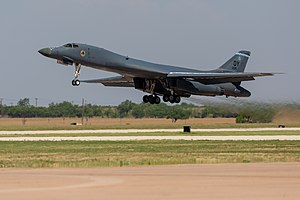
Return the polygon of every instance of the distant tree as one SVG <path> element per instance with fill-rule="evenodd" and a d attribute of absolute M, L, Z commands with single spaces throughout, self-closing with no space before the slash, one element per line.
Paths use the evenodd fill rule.
<path fill-rule="evenodd" d="M 55 104 L 53 103 L 49 104 L 49 110 L 51 117 L 80 117 L 82 114 L 82 110 L 77 105 L 73 105 L 72 103 L 64 101 L 65 102 Z"/>
<path fill-rule="evenodd" d="M 145 117 L 145 112 L 142 105 L 138 105 L 134 106 L 134 108 L 132 109 L 132 113 L 131 113 L 134 118 L 141 118 Z"/>
<path fill-rule="evenodd" d="M 17 106 L 26 107 L 30 106 L 30 102 L 29 98 L 23 98 L 25 99 L 21 99 L 17 102 Z"/>
<path fill-rule="evenodd" d="M 117 107 L 117 108 L 120 114 L 120 117 L 128 117 L 129 110 L 130 111 L 131 111 L 135 104 L 136 103 L 131 102 L 133 101 L 127 100 L 123 102 Z"/>
<path fill-rule="evenodd" d="M 178 119 L 188 119 L 190 117 L 191 113 L 191 111 L 190 110 L 186 110 L 181 108 L 179 104 L 179 106 L 177 105 L 178 106 L 173 106 L 169 111 L 167 117 L 167 118 L 174 119 L 175 123 L 177 120 Z"/>

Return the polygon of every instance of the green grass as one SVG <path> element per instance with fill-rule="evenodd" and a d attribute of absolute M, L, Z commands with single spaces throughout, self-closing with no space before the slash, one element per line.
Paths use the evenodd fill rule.
<path fill-rule="evenodd" d="M 146 133 L 148 132 L 142 133 L 73 133 L 41 134 L 16 134 L 10 135 L 0 134 L 0 137 L 76 137 L 97 136 L 101 136 L 99 137 L 106 136 L 238 136 L 259 135 L 300 135 L 300 131 L 285 130 L 282 130 L 278 131 L 237 131 L 231 132 L 233 131 L 217 132 L 193 132 L 189 133 L 177 132 L 164 132 Z"/>
<path fill-rule="evenodd" d="M 82 142 L 76 141 L 50 142 L 0 142 L 0 167 L 4 168 L 13 167 L 17 168 L 46 167 L 87 167 L 110 166 L 128 166 L 151 165 L 178 164 L 215 163 L 237 163 L 260 162 L 300 162 L 300 141 L 203 141 L 172 141 L 166 140 L 162 141 L 152 140 L 145 141 L 119 141 L 121 142 L 105 141 Z"/>

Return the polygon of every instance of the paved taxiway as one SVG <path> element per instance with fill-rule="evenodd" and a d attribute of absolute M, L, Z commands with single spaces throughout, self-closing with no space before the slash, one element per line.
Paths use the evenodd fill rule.
<path fill-rule="evenodd" d="M 105 133 L 134 133 L 171 132 L 182 132 L 182 129 L 109 129 L 105 130 L 53 130 L 31 131 L 0 131 L 0 135 L 4 135 L 6 137 L 0 137 L 0 141 L 118 141 L 141 140 L 258 140 L 300 140 L 300 135 L 261 135 L 239 136 L 141 136 L 100 136 L 79 136 L 73 137 L 71 136 L 67 137 L 59 136 L 59 134 L 63 134 L 88 133 L 98 134 Z M 300 128 L 225 128 L 221 129 L 193 129 L 192 132 L 243 132 L 247 131 L 253 132 L 257 131 L 261 132 L 266 131 L 274 131 L 278 132 L 291 131 L 299 131 Z M 58 136 L 45 137 L 41 136 L 34 136 L 36 137 L 26 136 L 30 134 L 38 135 L 51 134 L 57 134 Z M 11 135 L 25 135 L 20 137 L 8 137 Z"/>
<path fill-rule="evenodd" d="M 300 163 L 286 163 L 264 164 L 216 164 L 194 165 L 153 166 L 147 167 L 123 167 L 103 168 L 81 169 L 72 168 L 64 169 L 0 169 L 0 199 L 11 200 L 21 199 L 26 200 L 70 199 L 75 200 L 87 199 L 91 200 L 108 199 L 112 200 L 119 199 L 128 199 L 132 200 L 149 199 L 162 199 L 166 200 L 189 199 L 228 199 L 235 200 L 239 199 L 274 200 L 283 199 L 294 200 L 299 199 L 300 193 Z"/>
<path fill-rule="evenodd" d="M 0 135 L 5 135 L 24 134 L 22 135 L 31 134 L 50 134 L 79 133 L 144 133 L 165 132 L 181 132 L 184 130 L 180 129 L 103 129 L 99 130 L 49 130 L 27 131 L 0 131 Z M 193 132 L 246 132 L 267 131 L 300 131 L 300 128 L 296 127 L 293 127 L 289 128 L 231 128 L 209 129 L 192 129 Z"/>
<path fill-rule="evenodd" d="M 300 135 L 275 135 L 273 136 L 100 136 L 66 137 L 12 137 L 0 137 L 0 141 L 129 141 L 133 140 L 137 141 L 146 140 L 188 140 L 186 141 L 196 140 L 227 141 L 244 141 L 249 140 L 253 141 L 274 140 L 291 140 L 289 141 L 295 140 L 300 141 Z"/>

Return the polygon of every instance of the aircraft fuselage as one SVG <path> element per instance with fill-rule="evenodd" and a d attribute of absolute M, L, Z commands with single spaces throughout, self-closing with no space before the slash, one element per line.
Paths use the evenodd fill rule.
<path fill-rule="evenodd" d="M 180 103 L 180 97 L 188 97 L 192 95 L 218 96 L 222 95 L 240 97 L 247 97 L 251 95 L 249 91 L 241 87 L 240 82 L 245 81 L 254 80 L 254 76 L 269 76 L 274 74 L 266 73 L 245 73 L 244 71 L 247 61 L 250 56 L 250 52 L 246 51 L 241 51 L 237 53 L 222 66 L 214 70 L 204 71 L 168 65 L 158 64 L 132 58 L 127 56 L 123 56 L 105 49 L 89 45 L 76 43 L 71 43 L 55 48 L 45 48 L 40 50 L 39 53 L 50 58 L 56 59 L 58 63 L 66 65 L 75 65 L 75 78 L 72 82 L 73 86 L 77 86 L 81 83 L 77 78 L 80 73 L 81 65 L 87 66 L 96 69 L 114 72 L 122 76 L 103 79 L 81 81 L 89 83 L 101 83 L 106 86 L 134 87 L 145 92 L 152 94 L 143 98 L 143 102 L 158 103 L 160 102 L 158 95 L 162 95 L 164 101 Z"/>

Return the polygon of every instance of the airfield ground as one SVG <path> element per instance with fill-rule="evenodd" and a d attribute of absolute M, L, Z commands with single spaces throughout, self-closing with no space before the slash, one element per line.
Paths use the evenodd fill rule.
<path fill-rule="evenodd" d="M 130 129 L 122 130 L 69 130 L 65 131 L 61 130 L 51 131 L 0 131 L 0 167 L 86 167 L 109 166 L 120 166 L 127 165 L 131 166 L 146 165 L 181 164 L 212 163 L 230 163 L 253 162 L 300 162 L 300 128 L 252 128 L 250 129 L 198 129 L 189 133 L 183 133 L 181 129 L 153 130 L 134 130 Z"/>
<path fill-rule="evenodd" d="M 99 126 L 91 126 L 89 130 L 80 130 L 86 126 L 76 127 L 77 130 L 61 130 L 65 125 L 56 127 L 54 131 L 49 130 L 53 125 L 40 129 L 40 125 L 27 126 L 29 125 L 12 125 L 0 128 L 0 140 L 8 139 L 11 141 L 0 141 L 0 195 L 0 199 L 128 199 L 255 199 L 298 199 L 300 193 L 300 128 L 279 129 L 272 123 L 270 128 L 257 128 L 245 129 L 249 127 L 264 127 L 264 125 L 257 124 L 245 125 L 228 124 L 208 125 L 214 128 L 213 130 L 201 129 L 192 129 L 192 133 L 182 133 L 182 127 L 186 122 L 174 126 L 171 121 L 171 125 L 162 125 L 169 130 L 154 130 L 150 123 L 146 130 L 131 131 L 131 127 L 137 128 L 141 125 L 123 124 L 115 130 L 95 130 Z M 154 137 L 151 139 L 116 141 L 116 138 L 135 137 L 146 137 Z M 67 138 L 67 141 L 46 141 L 52 138 Z M 87 138 L 96 138 L 100 139 L 88 142 Z M 31 138 L 38 141 L 27 141 L 23 138 Z M 173 139 L 162 139 L 157 137 L 172 137 Z M 112 137 L 111 142 L 102 138 Z M 186 140 L 181 138 L 191 137 L 193 140 Z M 240 139 L 234 140 L 230 137 L 241 137 Z M 214 141 L 207 139 L 209 137 L 215 137 Z M 207 128 L 204 122 L 200 127 Z M 81 138 L 83 141 L 73 141 Z M 236 129 L 227 129 L 232 126 Z M 127 127 L 123 131 L 122 127 Z M 41 138 L 46 138 L 42 142 Z"/>
<path fill-rule="evenodd" d="M 295 200 L 299 199 L 300 193 L 300 163 L 280 163 L 272 164 L 262 163 L 256 164 L 222 164 L 182 165 L 130 167 L 94 168 L 83 169 L 75 168 L 43 169 L 0 169 L 0 198 L 7 200 L 36 200 L 69 199 L 76 200 L 87 199 L 91 200 L 108 199 L 112 200 L 121 199 L 127 200 L 154 199 L 158 200 L 201 199 L 227 199 L 236 200 L 240 199 L 273 200 L 285 199 L 290 200 Z"/>
<path fill-rule="evenodd" d="M 103 118 L 96 117 L 92 118 L 84 118 L 82 122 L 82 118 L 0 118 L 0 128 L 10 127 L 19 128 L 28 128 L 32 127 L 51 128 L 76 128 L 76 126 L 70 126 L 71 123 L 76 123 L 85 125 L 82 127 L 99 128 L 108 128 L 110 127 L 115 129 L 117 127 L 124 128 L 128 127 L 130 128 L 135 127 L 140 128 L 155 127 L 173 127 L 185 125 L 205 125 L 236 124 L 235 118 L 195 118 L 183 120 L 177 120 L 175 124 L 172 119 L 158 118 L 145 118 L 141 119 L 129 118 Z"/>

